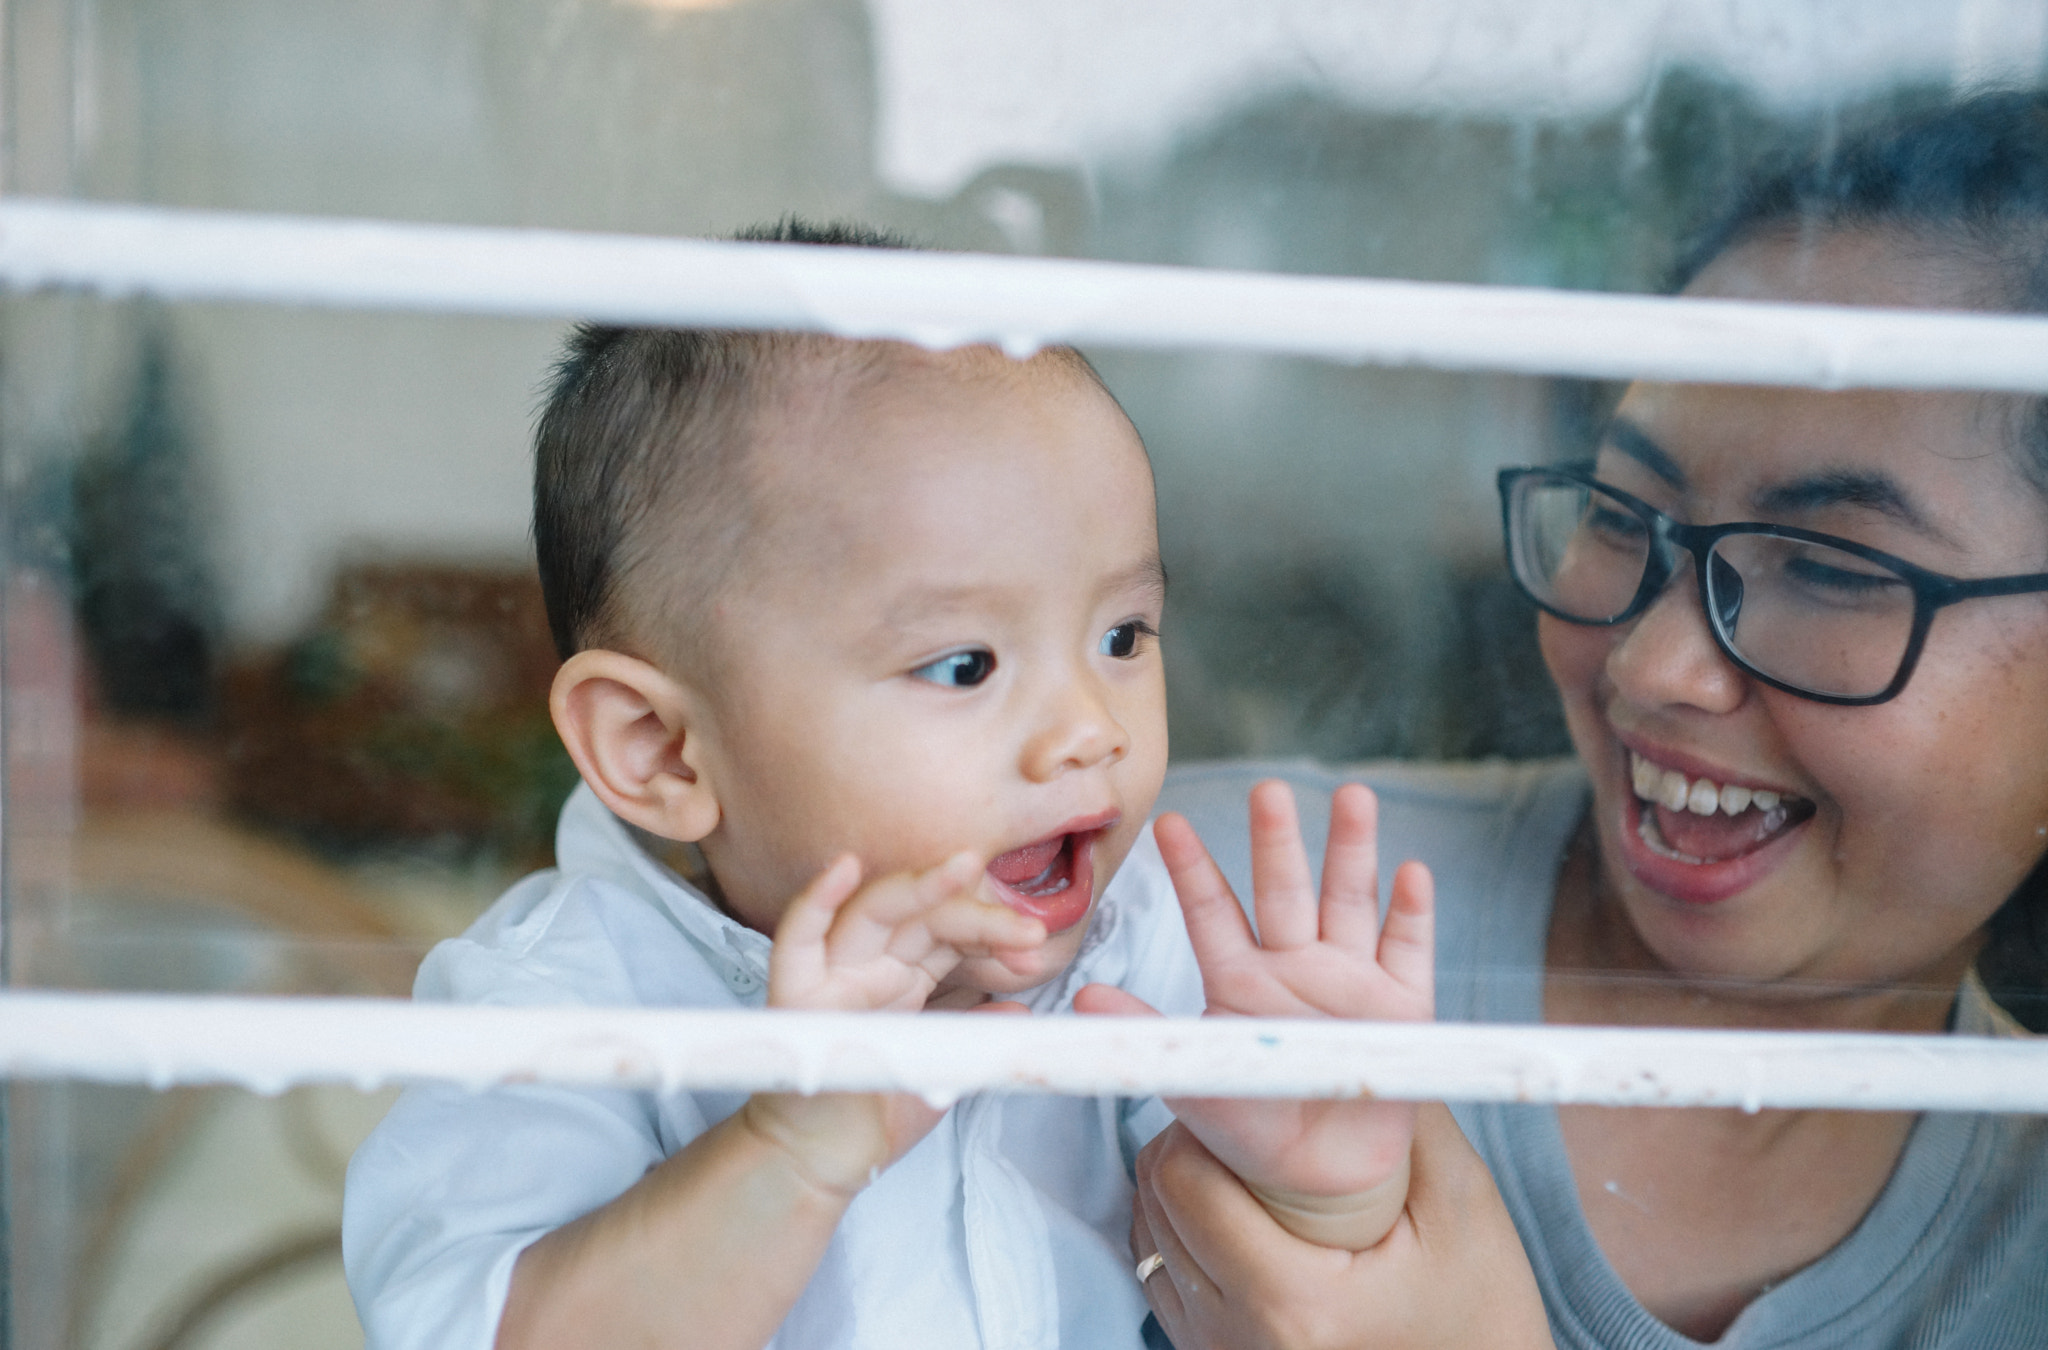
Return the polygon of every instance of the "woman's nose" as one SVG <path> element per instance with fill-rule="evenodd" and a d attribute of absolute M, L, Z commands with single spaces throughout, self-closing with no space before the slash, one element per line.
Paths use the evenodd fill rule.
<path fill-rule="evenodd" d="M 1711 712 L 1728 712 L 1740 704 L 1747 693 L 1748 679 L 1718 646 L 1709 627 L 1692 566 L 1681 566 L 1669 585 L 1642 614 L 1621 630 L 1608 654 L 1607 671 L 1619 693 L 1642 707 L 1685 706 Z"/>
<path fill-rule="evenodd" d="M 1098 683 L 1089 677 L 1069 681 L 1046 705 L 1041 724 L 1026 743 L 1022 767 L 1026 778 L 1035 782 L 1047 782 L 1068 771 L 1116 763 L 1129 752 L 1130 738 Z"/>

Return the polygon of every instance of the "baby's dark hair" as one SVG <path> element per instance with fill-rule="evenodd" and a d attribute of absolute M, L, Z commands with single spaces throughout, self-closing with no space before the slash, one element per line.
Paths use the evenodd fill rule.
<path fill-rule="evenodd" d="M 861 375 L 885 368 L 899 345 L 798 332 L 646 328 L 585 323 L 573 328 L 549 379 L 536 433 L 533 533 L 546 610 L 555 645 L 563 659 L 584 648 L 613 646 L 661 663 L 705 655 L 710 607 L 739 559 L 755 516 L 747 484 L 755 421 L 798 374 Z M 849 223 L 814 224 L 787 217 L 737 234 L 739 240 L 886 249 L 915 247 L 895 235 Z M 1047 354 L 1101 389 L 1100 377 L 1076 350 L 1056 346 Z M 664 555 L 660 585 L 628 586 L 628 579 L 652 567 L 657 553 Z"/>
<path fill-rule="evenodd" d="M 1672 289 L 1681 289 L 1725 251 L 1756 240 L 1815 238 L 1839 230 L 1891 231 L 1934 256 L 1969 263 L 1988 284 L 1977 306 L 2017 313 L 2048 313 L 2048 93 L 1996 91 L 1881 123 L 1851 135 L 1829 153 L 1759 174 L 1728 211 L 1702 231 L 1680 257 Z M 1985 982 L 2015 1014 L 2038 1030 L 2048 1027 L 2048 858 L 2044 858 L 1992 919 L 1978 965 Z M 2016 463 L 2039 490 L 2048 495 L 2048 398 L 2018 400 L 2011 426 Z"/>

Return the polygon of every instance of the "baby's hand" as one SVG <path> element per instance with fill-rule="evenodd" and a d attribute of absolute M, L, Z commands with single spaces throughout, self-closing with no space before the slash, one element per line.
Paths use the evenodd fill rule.
<path fill-rule="evenodd" d="M 895 874 L 861 886 L 859 861 L 848 854 L 835 861 L 794 900 L 779 922 L 770 957 L 768 1006 L 813 1010 L 921 1010 L 935 989 L 965 958 L 1028 951 L 1046 940 L 1040 922 L 978 897 L 984 862 L 962 853 L 921 874 Z M 745 1106 L 746 1124 L 790 1152 L 811 1179 L 828 1190 L 854 1193 L 925 1135 L 943 1114 L 911 1094 L 826 1093 L 813 1096 L 761 1093 Z"/>
<path fill-rule="evenodd" d="M 1255 937 L 1229 885 L 1185 819 L 1169 813 L 1155 824 L 1155 835 L 1174 883 L 1203 975 L 1209 1015 L 1332 1017 L 1419 1021 L 1433 1017 L 1433 885 L 1426 867 L 1410 861 L 1397 871 L 1384 932 L 1378 921 L 1376 803 L 1368 788 L 1350 783 L 1335 793 L 1319 897 L 1312 881 L 1291 791 L 1283 782 L 1267 781 L 1254 788 L 1250 800 Z M 1286 1227 L 1308 1240 L 1359 1249 L 1375 1245 L 1398 1217 L 1405 1195 L 1415 1107 L 1405 1103 L 1255 1099 L 1193 1099 L 1171 1102 L 1176 1113 L 1215 1155 L 1235 1171 Z"/>
<path fill-rule="evenodd" d="M 894 874 L 860 887 L 860 862 L 850 854 L 837 859 L 792 902 L 778 924 L 770 959 L 768 1006 L 817 1010 L 920 1010 L 941 981 L 966 958 L 1026 951 L 1045 941 L 1040 922 L 978 897 L 985 861 L 963 852 L 926 872 Z"/>

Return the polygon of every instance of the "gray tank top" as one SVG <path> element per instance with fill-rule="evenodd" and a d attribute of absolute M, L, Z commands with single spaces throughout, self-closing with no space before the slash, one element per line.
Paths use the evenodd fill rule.
<path fill-rule="evenodd" d="M 1928 1114 L 1918 1120 L 1893 1175 L 1859 1226 L 1829 1253 L 1752 1301 L 1715 1345 L 1730 1350 L 2048 1346 L 2048 1123 L 2037 1117 Z M 1250 896 L 1245 797 L 1254 781 L 1279 776 L 1293 783 L 1318 868 L 1330 794 L 1345 781 L 1366 781 L 1381 798 L 1382 896 L 1400 860 L 1420 857 L 1437 875 L 1440 1015 L 1443 1020 L 1540 1021 L 1543 958 L 1554 880 L 1567 843 L 1585 810 L 1587 788 L 1575 761 L 1444 766 L 1379 763 L 1338 770 L 1308 763 L 1196 765 L 1172 773 L 1160 806 L 1187 814 L 1242 898 Z M 1688 1350 L 1701 1344 L 1660 1323 L 1631 1296 L 1599 1249 L 1583 1216 L 1554 1109 L 1540 1105 L 1464 1105 L 1453 1112 L 1494 1175 L 1531 1260 L 1560 1350 Z M 1971 978 L 1958 995 L 1955 1034 L 2022 1034 Z"/>

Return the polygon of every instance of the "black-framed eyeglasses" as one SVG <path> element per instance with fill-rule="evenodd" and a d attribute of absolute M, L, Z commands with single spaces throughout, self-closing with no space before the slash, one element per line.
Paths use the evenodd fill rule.
<path fill-rule="evenodd" d="M 1498 475 L 1508 564 L 1520 589 L 1539 607 L 1560 619 L 1587 626 L 1616 626 L 1640 616 L 1671 583 L 1680 549 L 1693 557 L 1699 594 L 1714 640 L 1732 663 L 1772 687 L 1816 701 L 1847 705 L 1871 705 L 1896 697 L 1912 674 L 1937 610 L 1973 598 L 2048 592 L 2048 572 L 1967 580 L 1946 576 L 1854 541 L 1794 527 L 1749 521 L 1700 526 L 1680 523 L 1640 499 L 1596 479 L 1588 466 L 1502 469 Z"/>

